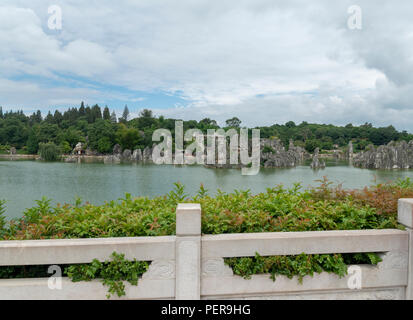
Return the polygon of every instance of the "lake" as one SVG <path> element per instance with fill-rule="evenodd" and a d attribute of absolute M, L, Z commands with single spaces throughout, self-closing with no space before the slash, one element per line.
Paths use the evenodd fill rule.
<path fill-rule="evenodd" d="M 264 192 L 267 188 L 282 184 L 286 186 L 291 186 L 296 182 L 301 182 L 304 187 L 317 185 L 316 180 L 326 176 L 335 183 L 342 183 L 345 188 L 360 188 L 365 186 L 409 177 L 413 178 L 413 170 L 372 170 L 355 168 L 345 163 L 328 162 L 325 170 L 313 171 L 307 166 L 300 166 L 290 169 L 262 169 L 257 176 L 242 176 L 240 170 L 230 169 L 210 169 L 199 166 L 165 166 L 134 164 L 108 165 L 101 163 L 65 163 L 61 162 L 49 163 L 37 161 L 0 161 L 0 199 L 7 199 L 7 208 L 6 215 L 10 218 L 20 217 L 25 208 L 35 206 L 35 201 L 45 196 L 53 200 L 53 203 L 73 203 L 77 197 L 94 204 L 101 204 L 105 201 L 115 200 L 123 197 L 126 193 L 130 193 L 134 196 L 147 196 L 152 197 L 168 193 L 173 187 L 173 182 L 179 182 L 185 185 L 187 194 L 194 195 L 202 182 L 212 195 L 219 189 L 228 192 L 238 189 L 249 189 L 254 193 Z"/>

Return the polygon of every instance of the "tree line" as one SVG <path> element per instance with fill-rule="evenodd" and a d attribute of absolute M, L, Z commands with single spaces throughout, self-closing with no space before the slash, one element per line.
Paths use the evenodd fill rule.
<path fill-rule="evenodd" d="M 39 153 L 39 145 L 46 143 L 57 145 L 61 153 L 70 153 L 79 141 L 84 143 L 88 148 L 102 154 L 111 153 L 115 144 L 119 144 L 124 149 L 142 149 L 153 144 L 152 139 L 153 132 L 160 128 L 169 129 L 174 135 L 175 123 L 176 119 L 166 118 L 162 116 L 155 117 L 150 109 L 143 109 L 138 117 L 131 119 L 129 108 L 125 106 L 122 116 L 118 118 L 115 112 L 110 110 L 107 106 L 102 109 L 99 105 L 89 106 L 82 102 L 79 108 L 70 108 L 63 112 L 57 110 L 53 113 L 49 112 L 44 117 L 40 110 L 30 115 L 26 115 L 21 111 L 4 111 L 0 106 L 0 152 L 5 152 L 12 147 L 16 148 L 20 153 L 35 154 Z M 351 140 L 356 151 L 363 150 L 370 144 L 377 145 L 386 144 L 391 141 L 413 140 L 413 135 L 405 131 L 399 132 L 393 126 L 374 128 L 370 122 L 356 127 L 351 124 L 344 126 L 336 126 L 329 124 L 313 124 L 305 122 L 298 124 L 290 121 L 284 124 L 275 124 L 271 126 L 255 127 L 261 130 L 261 138 L 279 138 L 287 148 L 291 139 L 297 145 L 304 147 L 311 153 L 317 147 L 323 150 L 331 150 L 337 148 L 345 148 Z M 210 129 L 217 129 L 221 128 L 215 120 L 208 118 L 198 121 L 194 120 L 184 121 L 184 130 L 191 129 L 199 129 L 205 133 Z M 236 116 L 226 121 L 224 129 L 232 128 L 239 129 L 242 123 Z"/>

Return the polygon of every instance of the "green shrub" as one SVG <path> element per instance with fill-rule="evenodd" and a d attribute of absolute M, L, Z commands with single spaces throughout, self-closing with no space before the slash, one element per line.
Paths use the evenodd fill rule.
<path fill-rule="evenodd" d="M 69 143 L 70 142 L 64 141 L 60 144 L 59 149 L 60 147 L 60 152 L 64 154 L 69 154 L 72 150 L 72 148 Z"/>
<path fill-rule="evenodd" d="M 61 152 L 60 148 L 58 146 L 51 142 L 47 143 L 39 143 L 39 150 L 38 152 L 42 160 L 49 161 L 55 161 L 59 159 Z"/>
<path fill-rule="evenodd" d="M 124 281 L 128 281 L 132 285 L 138 285 L 139 278 L 148 270 L 149 264 L 148 262 L 134 260 L 130 261 L 126 260 L 124 254 L 120 254 L 113 252 L 109 261 L 101 262 L 95 259 L 89 264 L 73 265 L 66 268 L 65 272 L 73 282 L 85 281 L 89 281 L 100 278 L 104 286 L 108 286 L 108 291 L 107 298 L 116 293 L 120 297 L 125 295 L 125 288 Z"/>
<path fill-rule="evenodd" d="M 6 225 L 6 217 L 4 216 L 6 211 L 5 207 L 6 201 L 4 200 L 0 200 L 0 236 L 1 236 Z"/>
<path fill-rule="evenodd" d="M 317 140 L 311 139 L 305 141 L 305 148 L 309 153 L 313 153 L 317 147 L 320 148 L 321 146 L 321 142 Z"/>
<path fill-rule="evenodd" d="M 103 137 L 99 139 L 97 145 L 97 151 L 104 154 L 109 153 L 112 151 L 112 144 L 111 140 L 107 137 Z"/>
<path fill-rule="evenodd" d="M 9 149 L 10 151 L 11 146 L 7 144 L 5 145 L 0 144 L 0 154 L 9 154 Z"/>
<path fill-rule="evenodd" d="M 104 286 L 108 287 L 107 299 L 116 293 L 118 297 L 126 295 L 124 282 L 126 281 L 133 285 L 138 285 L 139 278 L 147 271 L 150 263 L 144 261 L 126 260 L 124 254 L 120 254 L 113 252 L 108 261 L 101 262 L 95 259 L 90 263 L 86 264 L 64 265 L 59 266 L 63 272 L 63 276 L 68 276 L 73 282 L 88 281 L 99 279 Z M 45 278 L 51 277 L 47 265 L 31 265 L 29 266 L 4 266 L 0 267 L 0 279 Z"/>
<path fill-rule="evenodd" d="M 413 181 L 408 177 L 404 179 L 399 178 L 394 184 L 394 187 L 399 187 L 403 189 L 408 189 L 413 190 Z"/>
<path fill-rule="evenodd" d="M 344 277 L 347 273 L 347 265 L 356 264 L 367 264 L 376 265 L 383 260 L 375 253 L 341 254 L 321 254 L 309 255 L 304 253 L 294 256 L 272 256 L 262 257 L 257 253 L 255 257 L 231 258 L 224 259 L 225 263 L 232 268 L 234 274 L 241 276 L 246 279 L 250 279 L 253 274 L 270 274 L 270 278 L 275 282 L 276 276 L 280 275 L 285 276 L 291 279 L 296 276 L 300 284 L 305 276 L 312 276 L 316 273 L 326 272 L 336 274 L 340 277 Z"/>
<path fill-rule="evenodd" d="M 281 186 L 270 188 L 264 193 L 253 196 L 245 191 L 237 191 L 228 194 L 221 192 L 214 198 L 207 196 L 199 197 L 195 200 L 200 203 L 203 211 L 202 220 L 202 232 L 206 234 L 233 233 L 310 231 L 337 230 L 372 229 L 398 228 L 396 211 L 391 214 L 383 215 L 378 213 L 376 208 L 362 204 L 350 197 L 339 200 L 314 200 L 311 191 L 300 191 L 300 186 L 296 184 L 296 188 L 285 189 Z"/>
<path fill-rule="evenodd" d="M 275 150 L 271 147 L 266 145 L 266 146 L 263 147 L 262 153 L 275 153 Z"/>

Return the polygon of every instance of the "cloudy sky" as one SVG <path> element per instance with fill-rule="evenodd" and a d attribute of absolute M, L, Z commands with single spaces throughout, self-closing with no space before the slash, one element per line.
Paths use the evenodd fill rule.
<path fill-rule="evenodd" d="M 376 126 L 392 125 L 413 132 L 413 3 L 409 0 L 351 0 L 321 1 L 291 0 L 287 1 L 267 0 L 89 0 L 0 0 L 0 104 L 5 110 L 19 108 L 28 113 L 38 109 L 46 111 L 79 105 L 82 100 L 91 105 L 97 103 L 121 112 L 126 103 L 134 114 L 145 107 L 170 117 L 199 120 L 205 117 L 214 118 L 221 122 L 236 115 L 248 126 L 283 123 L 289 120 L 339 124 L 372 122 Z M 348 7 L 358 5 L 362 10 L 362 30 L 348 28 Z M 62 30 L 50 30 L 48 8 L 53 4 L 62 8 Z"/>

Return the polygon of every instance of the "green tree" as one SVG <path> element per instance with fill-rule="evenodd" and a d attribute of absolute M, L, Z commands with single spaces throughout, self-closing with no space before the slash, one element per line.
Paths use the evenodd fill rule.
<path fill-rule="evenodd" d="M 122 114 L 121 122 L 126 123 L 129 119 L 129 117 L 130 113 L 127 105 L 125 105 L 124 110 Z"/>
<path fill-rule="evenodd" d="M 109 152 L 112 148 L 115 143 L 116 139 L 116 134 L 115 125 L 108 121 L 101 119 L 90 125 L 88 130 L 89 144 L 92 149 L 104 153 Z M 110 147 L 103 147 L 103 142 L 103 141 L 110 145 Z M 99 147 L 99 141 L 102 142 Z M 101 140 L 102 138 L 107 138 L 103 140 Z"/>
<path fill-rule="evenodd" d="M 79 109 L 79 116 L 86 116 L 86 112 L 84 103 L 82 100 L 81 105 Z"/>
<path fill-rule="evenodd" d="M 109 153 L 111 152 L 113 147 L 112 146 L 112 142 L 109 138 L 105 136 L 105 137 L 100 138 L 97 143 L 97 151 L 104 154 Z"/>
<path fill-rule="evenodd" d="M 151 110 L 147 109 L 144 109 L 140 112 L 138 122 L 138 127 L 143 129 L 146 128 L 150 127 L 156 123 L 156 119 L 154 118 L 153 113 Z"/>
<path fill-rule="evenodd" d="M 63 119 L 63 115 L 57 110 L 56 110 L 53 117 L 54 119 L 53 118 L 53 123 L 58 124 L 60 124 L 61 123 Z"/>
<path fill-rule="evenodd" d="M 288 122 L 284 125 L 288 128 L 292 128 L 296 127 L 296 126 L 295 122 L 291 121 Z"/>
<path fill-rule="evenodd" d="M 117 133 L 118 141 L 120 145 L 121 145 L 123 149 L 128 149 L 132 150 L 140 143 L 141 139 L 141 137 L 138 129 L 134 128 L 128 128 L 124 125 L 122 124 L 119 129 Z"/>
<path fill-rule="evenodd" d="M 102 119 L 102 114 L 101 109 L 97 104 L 93 106 L 91 110 L 92 122 L 92 123 L 100 119 Z"/>
<path fill-rule="evenodd" d="M 36 133 L 35 134 L 34 130 L 30 130 L 32 131 L 29 133 L 28 139 L 26 144 L 28 153 L 31 154 L 36 154 L 38 153 L 39 143 Z"/>
<path fill-rule="evenodd" d="M 110 112 L 108 107 L 107 106 L 104 108 L 103 115 L 103 119 L 105 120 L 109 120 L 110 122 L 111 118 Z"/>
<path fill-rule="evenodd" d="M 239 128 L 241 123 L 241 120 L 239 118 L 235 117 L 232 118 L 227 120 L 226 121 L 226 126 L 228 127 Z"/>
<path fill-rule="evenodd" d="M 54 144 L 55 143 L 50 142 L 48 143 L 40 143 L 39 146 L 39 154 L 42 160 L 49 161 L 54 161 L 58 160 L 61 152 L 59 147 Z"/>
<path fill-rule="evenodd" d="M 66 140 L 62 142 L 59 147 L 61 152 L 64 154 L 69 154 L 72 150 L 72 149 L 69 143 Z"/>
<path fill-rule="evenodd" d="M 310 139 L 305 142 L 305 148 L 309 153 L 313 153 L 316 148 L 319 147 L 320 149 L 320 144 L 318 140 Z"/>

